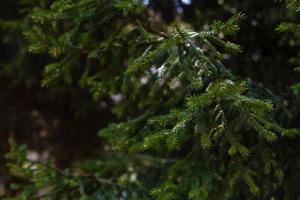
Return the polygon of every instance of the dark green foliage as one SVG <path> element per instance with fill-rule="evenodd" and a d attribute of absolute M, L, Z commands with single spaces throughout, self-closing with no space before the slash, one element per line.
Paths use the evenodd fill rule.
<path fill-rule="evenodd" d="M 299 24 L 291 22 L 283 22 L 285 23 L 281 23 L 277 28 L 277 31 L 284 33 L 287 33 L 292 34 L 292 35 L 295 39 L 295 43 L 299 44 L 299 35 L 300 33 Z M 289 7 L 297 12 L 299 12 L 300 4 L 298 1 L 286 1 L 286 2 Z M 291 64 L 298 65 L 300 64 L 299 59 L 300 58 L 291 58 L 290 61 Z M 297 83 L 292 86 L 292 87 L 295 91 L 296 90 L 300 91 L 300 83 Z M 299 72 L 300 67 L 296 67 L 295 70 L 295 72 Z M 299 55 L 299 52 L 298 53 Z"/>
<path fill-rule="evenodd" d="M 29 52 L 36 54 L 49 56 L 43 69 L 42 86 L 46 88 L 58 88 L 62 85 L 70 88 L 76 86 L 87 91 L 99 105 L 110 102 L 109 109 L 115 116 L 107 127 L 100 130 L 97 135 L 107 142 L 100 158 L 74 163 L 70 169 L 59 170 L 52 161 L 34 161 L 29 159 L 25 146 L 18 147 L 12 139 L 11 150 L 6 157 L 10 173 L 21 180 L 11 185 L 12 195 L 7 195 L 7 199 L 155 199 L 159 200 L 180 199 L 200 200 L 239 199 L 298 199 L 299 192 L 295 184 L 299 179 L 299 162 L 295 155 L 298 148 L 299 124 L 290 122 L 298 117 L 300 111 L 292 108 L 299 106 L 299 95 L 291 93 L 290 99 L 277 96 L 262 86 L 240 78 L 230 71 L 224 64 L 226 55 L 243 53 L 243 47 L 228 40 L 237 35 L 245 15 L 239 13 L 232 16 L 226 21 L 215 21 L 205 29 L 196 32 L 179 20 L 170 25 L 153 18 L 153 12 L 135 0 L 56 0 L 47 5 L 34 8 L 29 21 L 30 28 L 25 28 L 24 35 L 29 44 Z M 285 23 L 279 26 L 278 31 L 291 33 L 298 38 L 298 25 L 290 23 Z M 292 6 L 297 5 L 292 2 L 287 3 Z"/>

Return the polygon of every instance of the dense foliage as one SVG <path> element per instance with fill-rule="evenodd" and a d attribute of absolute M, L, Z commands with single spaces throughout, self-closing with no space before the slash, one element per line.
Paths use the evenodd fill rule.
<path fill-rule="evenodd" d="M 186 1 L 88 0 L 75 0 L 35 1 L 25 0 L 12 3 L 16 17 L 8 14 L 0 21 L 3 39 L 1 45 L 6 50 L 1 61 L 1 87 L 7 90 L 3 98 L 4 106 L 21 125 L 17 128 L 13 125 L 3 126 L 3 149 L 7 152 L 1 161 L 7 166 L 0 170 L 5 174 L 8 187 L 2 195 L 7 199 L 154 199 L 160 200 L 179 199 L 197 200 L 202 199 L 300 199 L 300 193 L 296 184 L 300 181 L 299 137 L 300 132 L 299 121 L 300 111 L 299 84 L 292 64 L 299 64 L 297 49 L 299 42 L 299 26 L 297 22 L 300 5 L 298 1 L 277 2 L 261 1 Z M 62 141 L 68 143 L 70 138 L 76 138 L 78 143 L 73 146 L 53 146 L 46 142 L 61 134 Z M 34 120 L 46 127 L 34 131 Z M 0 119 L 10 123 L 10 115 L 4 114 Z M 9 99 L 19 98 L 14 103 L 24 104 L 20 109 Z M 82 153 L 81 142 L 89 147 Z M 22 111 L 23 116 L 16 116 L 18 111 Z M 93 138 L 97 130 L 99 139 Z M 63 160 L 72 157 L 68 162 Z"/>

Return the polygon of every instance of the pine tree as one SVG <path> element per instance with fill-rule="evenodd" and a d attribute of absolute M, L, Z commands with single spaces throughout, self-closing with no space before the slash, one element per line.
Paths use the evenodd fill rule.
<path fill-rule="evenodd" d="M 207 199 L 289 199 L 298 198 L 299 193 L 293 184 L 294 179 L 285 178 L 296 172 L 300 166 L 287 162 L 285 148 L 293 148 L 296 144 L 290 144 L 291 139 L 298 141 L 299 129 L 287 125 L 277 118 L 278 109 L 287 110 L 282 101 L 275 101 L 278 97 L 267 89 L 255 84 L 249 80 L 242 80 L 234 74 L 223 64 L 224 54 L 238 54 L 244 51 L 242 47 L 226 39 L 237 35 L 245 15 L 237 13 L 226 21 L 216 21 L 210 25 L 208 30 L 195 31 L 181 23 L 175 21 L 170 25 L 152 19 L 150 11 L 137 0 L 56 0 L 48 7 L 34 9 L 30 29 L 23 33 L 30 44 L 29 51 L 38 54 L 48 54 L 52 59 L 44 68 L 42 86 L 48 88 L 55 87 L 60 84 L 72 85 L 77 84 L 88 91 L 96 102 L 105 102 L 109 97 L 113 102 L 112 112 L 118 117 L 109 126 L 99 131 L 98 135 L 109 142 L 109 146 L 100 160 L 88 160 L 77 163 L 70 169 L 60 170 L 50 161 L 45 163 L 27 160 L 25 146 L 18 147 L 14 140 L 10 141 L 12 149 L 7 155 L 8 165 L 12 174 L 26 182 L 11 184 L 16 196 L 7 199 L 153 199 L 161 200 L 178 199 L 202 200 Z M 282 24 L 279 29 L 291 31 L 296 35 L 297 25 Z"/>
<path fill-rule="evenodd" d="M 293 37 L 292 36 L 293 40 L 294 43 L 298 43 L 300 31 L 299 26 L 299 24 L 292 22 L 285 22 L 281 24 L 280 24 L 277 29 L 280 32 L 286 33 L 290 33 Z M 298 1 L 286 1 L 286 3 L 288 7 L 296 12 L 299 12 L 300 10 L 300 5 Z M 299 58 L 295 57 L 290 59 L 290 63 L 294 65 L 299 65 Z M 293 88 L 294 89 L 299 91 L 300 89 L 300 83 L 297 83 L 292 86 Z M 300 67 L 296 67 L 295 70 L 295 72 L 300 72 Z"/>

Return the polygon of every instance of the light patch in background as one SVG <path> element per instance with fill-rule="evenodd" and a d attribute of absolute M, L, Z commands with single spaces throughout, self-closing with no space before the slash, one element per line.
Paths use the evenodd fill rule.
<path fill-rule="evenodd" d="M 192 0 L 181 0 L 182 3 L 186 5 L 190 5 L 192 2 Z"/>
<path fill-rule="evenodd" d="M 177 7 L 176 11 L 181 14 L 182 12 L 183 14 L 183 8 L 181 7 Z"/>
<path fill-rule="evenodd" d="M 164 63 L 162 66 L 161 64 L 161 67 L 157 69 L 157 73 L 159 78 L 163 78 L 164 75 L 166 71 L 166 67 Z"/>
<path fill-rule="evenodd" d="M 255 20 L 252 20 L 251 23 L 252 26 L 257 26 L 258 24 L 259 23 Z"/>
<path fill-rule="evenodd" d="M 140 78 L 140 82 L 143 84 L 147 84 L 149 80 L 149 77 L 147 76 L 143 76 Z"/>
<path fill-rule="evenodd" d="M 224 0 L 218 0 L 218 4 L 221 5 L 223 5 L 224 4 Z"/>
<path fill-rule="evenodd" d="M 130 176 L 130 180 L 131 182 L 135 182 L 137 179 L 137 173 L 132 173 Z"/>
<path fill-rule="evenodd" d="M 143 4 L 145 5 L 149 5 L 149 1 L 151 0 L 143 0 Z"/>
<path fill-rule="evenodd" d="M 113 103 L 118 103 L 122 101 L 123 97 L 123 95 L 121 94 L 113 94 L 115 95 L 111 95 L 111 99 L 115 102 Z"/>
<path fill-rule="evenodd" d="M 255 53 L 253 54 L 252 55 L 252 60 L 254 61 L 258 61 L 259 59 L 259 54 Z"/>
<path fill-rule="evenodd" d="M 179 87 L 180 86 L 181 86 L 180 80 L 178 78 L 174 78 L 174 80 L 173 78 L 169 84 L 169 87 L 173 90 Z"/>
<path fill-rule="evenodd" d="M 37 152 L 35 151 L 28 151 L 27 154 L 27 159 L 31 161 L 37 161 L 39 158 L 39 156 Z"/>

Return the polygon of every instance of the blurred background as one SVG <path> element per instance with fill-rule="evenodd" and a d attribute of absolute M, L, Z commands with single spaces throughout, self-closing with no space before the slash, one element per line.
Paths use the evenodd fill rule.
<path fill-rule="evenodd" d="M 29 147 L 28 158 L 33 159 L 53 159 L 58 168 L 66 168 L 76 161 L 89 158 L 94 158 L 100 155 L 105 143 L 96 136 L 97 132 L 116 117 L 110 112 L 110 108 L 113 103 L 113 98 L 109 98 L 99 102 L 95 102 L 88 91 L 79 87 L 76 83 L 70 85 L 60 84 L 50 88 L 41 88 L 41 83 L 43 67 L 49 62 L 50 58 L 45 55 L 33 55 L 28 53 L 26 41 L 22 33 L 30 26 L 30 12 L 35 7 L 48 7 L 53 0 L 0 0 L 0 134 L 0 198 L 11 179 L 4 164 L 4 155 L 9 149 L 8 138 L 13 137 L 20 144 L 25 144 Z M 169 24 L 176 20 L 197 31 L 208 29 L 211 23 L 216 20 L 226 20 L 234 14 L 240 12 L 245 14 L 246 18 L 241 25 L 239 34 L 229 39 L 243 46 L 243 52 L 239 55 L 224 55 L 225 66 L 242 79 L 249 78 L 254 82 L 270 88 L 276 95 L 284 97 L 290 92 L 290 85 L 296 82 L 297 76 L 293 70 L 293 66 L 288 63 L 289 58 L 297 55 L 298 48 L 296 42 L 292 39 L 276 32 L 275 28 L 283 21 L 295 21 L 299 20 L 295 13 L 287 10 L 284 4 L 270 0 L 253 0 L 249 1 L 231 0 L 145 0 L 141 2 L 150 8 L 162 24 Z"/>

